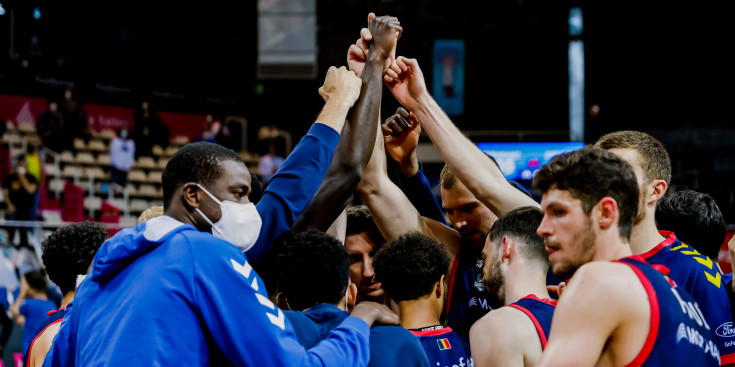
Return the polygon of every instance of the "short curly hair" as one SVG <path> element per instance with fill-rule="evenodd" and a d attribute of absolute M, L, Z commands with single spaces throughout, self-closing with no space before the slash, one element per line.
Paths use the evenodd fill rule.
<path fill-rule="evenodd" d="M 389 242 L 380 249 L 373 258 L 373 266 L 377 280 L 381 282 L 386 295 L 397 302 L 408 300 L 414 300 L 430 294 L 435 284 L 441 280 L 442 275 L 446 275 L 449 265 L 449 258 L 446 250 L 442 244 L 437 241 L 418 232 L 412 232 L 402 235 L 398 239 Z"/>
<path fill-rule="evenodd" d="M 341 301 L 349 284 L 349 260 L 347 252 L 341 242 L 335 238 L 323 232 L 315 231 L 296 233 L 287 232 L 275 244 L 280 251 L 276 259 L 276 267 L 278 271 L 277 290 L 285 294 L 291 309 L 300 311 L 318 304 L 336 304 Z M 305 286 L 305 279 L 314 286 Z"/>
<path fill-rule="evenodd" d="M 107 240 L 108 234 L 105 228 L 98 224 L 86 221 L 85 222 L 75 223 L 59 228 L 42 242 L 43 252 L 42 259 L 47 273 L 52 282 L 58 285 L 63 294 L 75 289 L 77 275 L 86 274 L 90 264 L 102 243 Z"/>
<path fill-rule="evenodd" d="M 162 175 L 162 182 L 164 210 L 168 208 L 175 192 L 179 187 L 188 182 L 195 182 L 206 187 L 220 177 L 223 173 L 221 164 L 225 161 L 231 160 L 243 163 L 242 159 L 237 153 L 232 150 L 216 144 L 205 142 L 198 142 L 186 145 L 177 151 L 168 162 Z"/>

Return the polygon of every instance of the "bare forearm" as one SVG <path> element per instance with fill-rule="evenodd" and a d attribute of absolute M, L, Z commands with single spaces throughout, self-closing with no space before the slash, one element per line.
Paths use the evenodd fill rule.
<path fill-rule="evenodd" d="M 316 122 L 326 125 L 338 132 L 342 131 L 345 124 L 345 120 L 351 106 L 342 98 L 335 97 L 328 100 L 317 118 Z"/>
<path fill-rule="evenodd" d="M 442 157 L 447 164 L 474 195 L 495 213 L 500 216 L 520 206 L 539 206 L 536 202 L 510 185 L 505 179 L 503 174 L 493 162 L 467 138 L 460 131 L 432 98 L 427 95 L 415 106 L 413 110 Z"/>
<path fill-rule="evenodd" d="M 365 170 L 362 180 L 358 186 L 358 192 L 365 203 L 371 211 L 374 221 L 386 240 L 392 240 L 407 232 L 420 230 L 420 215 L 400 189 L 390 181 L 385 170 L 386 160 L 382 136 L 377 136 L 371 158 Z"/>
<path fill-rule="evenodd" d="M 380 105 L 382 90 L 382 66 L 384 62 L 380 57 L 375 58 L 367 62 L 362 75 L 363 88 L 357 101 L 349 113 L 332 161 L 323 181 L 312 200 L 294 226 L 295 231 L 314 229 L 323 231 L 327 229 L 347 206 L 352 194 L 360 180 L 365 166 L 369 161 L 376 137 L 375 125 L 379 119 Z"/>

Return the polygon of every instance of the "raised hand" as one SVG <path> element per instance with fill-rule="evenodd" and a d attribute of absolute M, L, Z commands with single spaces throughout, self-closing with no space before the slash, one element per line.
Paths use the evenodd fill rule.
<path fill-rule="evenodd" d="M 399 325 L 399 316 L 389 308 L 387 306 L 373 302 L 367 301 L 363 301 L 356 305 L 351 315 L 361 319 L 371 326 L 378 324 L 387 325 Z"/>
<path fill-rule="evenodd" d="M 385 58 L 386 65 L 383 71 L 386 72 L 390 65 L 395 60 L 395 47 L 402 32 L 402 28 L 396 17 L 382 16 L 377 19 L 373 12 L 368 15 L 368 28 L 362 28 L 360 32 L 360 38 L 349 48 L 347 56 L 347 61 L 349 69 L 355 73 L 358 77 L 362 77 L 362 72 L 369 54 L 371 46 L 377 51 L 376 57 Z"/>
<path fill-rule="evenodd" d="M 344 66 L 338 68 L 331 66 L 328 71 L 323 86 L 319 88 L 319 93 L 326 102 L 333 98 L 341 103 L 348 108 L 352 106 L 359 96 L 362 85 L 361 79 L 357 77 Z"/>
<path fill-rule="evenodd" d="M 388 153 L 395 161 L 399 163 L 401 174 L 405 176 L 413 176 L 418 172 L 419 166 L 415 151 L 418 144 L 421 131 L 421 127 L 416 117 L 413 113 L 409 113 L 406 109 L 399 107 L 394 115 L 388 118 L 381 126 L 385 144 L 385 148 Z"/>
<path fill-rule="evenodd" d="M 388 16 L 382 16 L 369 21 L 369 32 L 372 37 L 371 49 L 373 49 L 373 55 L 386 62 L 383 72 L 386 72 L 395 58 L 395 49 L 399 38 L 403 30 L 397 18 Z"/>
<path fill-rule="evenodd" d="M 404 106 L 410 110 L 415 109 L 421 100 L 427 98 L 431 98 L 427 89 L 424 77 L 416 59 L 408 59 L 400 55 L 392 64 L 384 77 L 384 81 L 398 101 Z"/>

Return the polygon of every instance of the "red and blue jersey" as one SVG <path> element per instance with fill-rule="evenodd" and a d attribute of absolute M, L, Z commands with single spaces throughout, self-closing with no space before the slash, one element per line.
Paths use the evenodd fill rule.
<path fill-rule="evenodd" d="M 474 248 L 463 244 L 451 268 L 448 290 L 446 310 L 447 314 L 447 325 L 460 335 L 468 338 L 470 329 L 474 323 L 490 311 L 492 307 L 488 302 L 486 287 L 482 283 L 484 262 L 481 257 L 482 247 Z"/>
<path fill-rule="evenodd" d="M 427 356 L 432 367 L 450 367 L 454 366 L 463 367 L 469 367 L 474 366 L 471 356 L 469 340 L 453 331 L 450 327 L 443 327 L 439 326 L 430 330 L 410 330 L 413 334 L 417 336 Z"/>
<path fill-rule="evenodd" d="M 651 319 L 649 332 L 643 347 L 632 362 L 627 366 L 720 366 L 720 354 L 714 335 L 714 331 L 705 319 L 699 306 L 685 291 L 679 288 L 669 279 L 639 256 L 632 256 L 615 261 L 630 267 L 635 273 L 646 291 L 650 305 Z"/>
<path fill-rule="evenodd" d="M 547 342 L 554 310 L 557 302 L 546 298 L 542 300 L 534 295 L 529 295 L 516 302 L 503 307 L 510 307 L 521 311 L 529 317 L 533 323 L 539 336 L 540 341 L 543 349 L 545 349 Z"/>
<path fill-rule="evenodd" d="M 722 365 L 735 363 L 735 330 L 729 297 L 726 288 L 726 282 L 716 263 L 690 246 L 678 240 L 673 232 L 661 231 L 659 233 L 667 239 L 648 252 L 640 255 L 650 264 L 661 264 L 670 270 L 669 277 L 675 281 L 677 285 L 689 293 L 699 306 L 706 320 L 713 330 L 717 344 L 721 354 Z"/>

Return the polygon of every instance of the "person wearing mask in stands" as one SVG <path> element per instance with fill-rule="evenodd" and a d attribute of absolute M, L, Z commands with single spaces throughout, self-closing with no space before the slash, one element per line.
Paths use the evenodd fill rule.
<path fill-rule="evenodd" d="M 113 139 L 110 145 L 110 155 L 112 167 L 111 172 L 111 184 L 116 184 L 124 188 L 127 184 L 128 174 L 133 165 L 135 157 L 136 143 L 129 137 L 127 127 L 123 127 L 120 131 L 118 136 Z"/>

